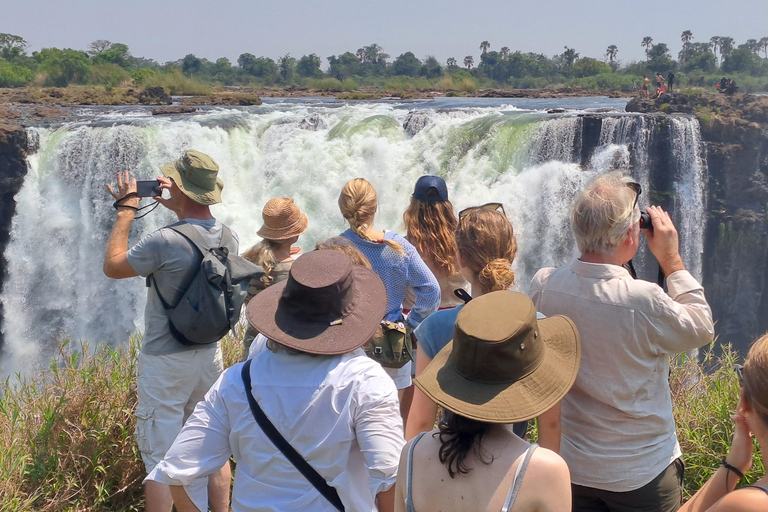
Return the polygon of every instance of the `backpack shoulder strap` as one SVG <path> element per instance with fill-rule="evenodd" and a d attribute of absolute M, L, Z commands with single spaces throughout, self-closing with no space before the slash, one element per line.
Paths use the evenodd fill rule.
<path fill-rule="evenodd" d="M 251 389 L 250 367 L 252 359 L 248 359 L 243 365 L 241 373 L 247 398 L 254 418 L 270 440 L 295 467 L 315 488 L 325 498 L 339 511 L 344 512 L 345 508 L 336 489 L 330 486 L 327 482 L 290 444 L 279 432 L 262 410 L 253 396 Z"/>
<path fill-rule="evenodd" d="M 195 225 L 187 222 L 183 222 L 172 225 L 166 227 L 178 233 L 190 241 L 199 250 L 201 254 L 205 254 L 208 250 L 212 248 L 206 241 L 195 226 Z M 218 246 L 221 247 L 224 241 L 225 231 L 223 228 Z M 231 233 L 228 234 L 231 238 Z"/>

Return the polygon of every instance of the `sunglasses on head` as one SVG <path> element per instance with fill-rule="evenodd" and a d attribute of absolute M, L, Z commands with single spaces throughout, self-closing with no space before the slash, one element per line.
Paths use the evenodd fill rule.
<path fill-rule="evenodd" d="M 500 210 L 505 216 L 506 214 L 502 203 L 493 202 L 491 203 L 487 203 L 479 206 L 469 207 L 464 209 L 460 211 L 458 216 L 460 221 L 470 213 L 476 210 L 482 209 L 496 211 Z"/>
<path fill-rule="evenodd" d="M 638 203 L 639 197 L 642 191 L 641 185 L 639 183 L 633 182 L 627 182 L 627 186 L 633 190 L 636 194 L 632 209 L 634 210 Z"/>
<path fill-rule="evenodd" d="M 739 382 L 739 384 L 742 388 L 744 383 L 743 378 L 743 365 L 739 364 L 734 364 L 734 366 L 733 367 L 737 375 Z"/>

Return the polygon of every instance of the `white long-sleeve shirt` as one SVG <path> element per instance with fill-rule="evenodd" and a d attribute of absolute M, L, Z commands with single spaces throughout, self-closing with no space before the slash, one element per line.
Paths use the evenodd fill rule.
<path fill-rule="evenodd" d="M 685 270 L 674 272 L 667 278 L 668 294 L 654 283 L 633 279 L 625 269 L 617 265 L 588 263 L 577 260 L 568 267 L 542 269 L 533 278 L 530 293 L 537 310 L 548 316 L 558 314 L 566 315 L 574 321 L 580 334 L 582 350 L 580 370 L 573 386 L 562 402 L 562 431 L 561 454 L 568 464 L 573 484 L 616 492 L 635 490 L 648 483 L 681 454 L 675 431 L 670 389 L 668 384 L 670 356 L 707 344 L 715 337 L 712 316 L 701 285 Z"/>
<path fill-rule="evenodd" d="M 362 350 L 335 356 L 314 356 L 306 354 L 291 354 L 283 350 L 273 353 L 258 343 L 251 362 L 252 393 L 263 411 L 283 436 L 331 486 L 335 487 L 348 511 L 376 511 L 375 496 L 393 486 L 404 441 L 396 388 L 380 365 L 366 356 Z M 295 468 L 268 439 L 254 419 L 247 400 L 241 375 L 242 363 L 225 371 L 194 411 L 164 459 L 146 479 L 173 485 L 188 485 L 194 477 L 211 474 L 220 469 L 232 453 L 237 463 L 232 499 L 232 512 L 277 511 L 328 512 L 336 510 Z"/>

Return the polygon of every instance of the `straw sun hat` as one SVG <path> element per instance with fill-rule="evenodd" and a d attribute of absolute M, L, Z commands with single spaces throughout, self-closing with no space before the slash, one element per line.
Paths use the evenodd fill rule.
<path fill-rule="evenodd" d="M 172 179 L 179 189 L 187 196 L 197 203 L 203 205 L 210 205 L 220 203 L 223 186 L 222 180 L 217 177 L 219 166 L 212 158 L 204 153 L 194 150 L 187 150 L 179 160 L 165 164 L 160 168 L 163 175 Z"/>
<path fill-rule="evenodd" d="M 262 213 L 263 223 L 262 227 L 258 230 L 257 234 L 263 238 L 271 240 L 284 240 L 301 234 L 306 230 L 308 223 L 308 218 L 306 214 L 302 212 L 294 202 L 292 198 L 273 198 L 268 201 L 264 207 Z"/>
<path fill-rule="evenodd" d="M 512 423 L 533 419 L 548 410 L 562 399 L 571 387 L 578 373 L 580 358 L 580 339 L 574 323 L 566 316 L 553 316 L 537 321 L 535 307 L 528 297 L 520 293 L 505 291 L 498 291 L 482 295 L 470 302 L 458 313 L 453 340 L 439 352 L 421 375 L 415 379 L 415 384 L 431 399 L 445 408 L 467 418 L 492 423 Z"/>
<path fill-rule="evenodd" d="M 383 283 L 376 273 L 361 266 L 352 264 L 351 260 L 342 252 L 330 250 L 311 251 L 300 257 L 291 266 L 287 280 L 274 284 L 258 294 L 250 301 L 246 309 L 246 318 L 251 325 L 268 338 L 278 343 L 304 352 L 316 354 L 342 354 L 360 347 L 368 341 L 377 329 L 385 313 L 386 293 Z"/>

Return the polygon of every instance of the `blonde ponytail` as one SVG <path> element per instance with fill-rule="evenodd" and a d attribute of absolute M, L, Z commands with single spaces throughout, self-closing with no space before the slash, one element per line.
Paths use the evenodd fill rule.
<path fill-rule="evenodd" d="M 484 293 L 507 289 L 514 284 L 515 275 L 511 269 L 517 250 L 516 239 L 511 225 L 507 217 L 500 211 L 479 208 L 471 212 L 460 221 L 456 233 L 456 240 L 458 251 L 464 264 L 477 276 Z"/>
<path fill-rule="evenodd" d="M 495 291 L 508 290 L 514 283 L 515 274 L 511 269 L 511 262 L 504 258 L 497 258 L 487 263 L 483 268 L 478 275 L 478 279 L 484 290 Z"/>
<path fill-rule="evenodd" d="M 263 268 L 265 274 L 260 278 L 265 287 L 271 286 L 273 279 L 271 273 L 278 262 L 274 254 L 275 250 L 281 246 L 281 242 L 273 241 L 268 239 L 264 239 L 246 251 L 241 257 Z"/>
<path fill-rule="evenodd" d="M 367 234 L 371 222 L 377 209 L 377 197 L 375 189 L 366 179 L 356 178 L 346 183 L 338 199 L 338 203 L 341 213 L 349 223 L 351 228 L 361 239 L 377 243 L 383 243 L 402 256 L 406 255 L 401 244 L 391 239 L 372 240 Z"/>

